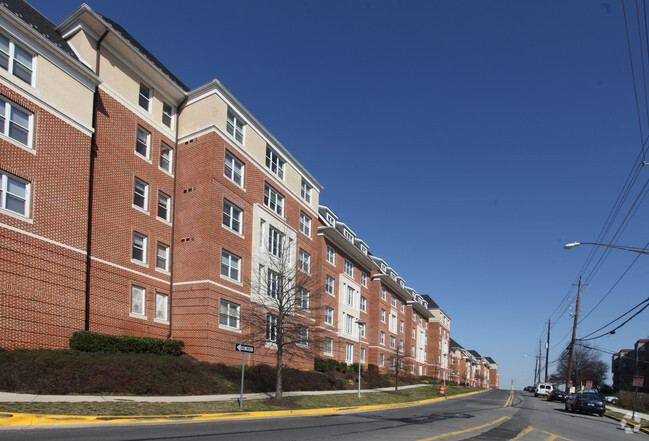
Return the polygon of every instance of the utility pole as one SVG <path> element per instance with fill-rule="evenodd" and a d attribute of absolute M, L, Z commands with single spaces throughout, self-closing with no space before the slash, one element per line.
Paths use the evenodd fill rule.
<path fill-rule="evenodd" d="M 582 284 L 582 280 L 580 275 L 578 286 L 578 294 L 576 303 L 576 307 L 574 317 L 574 321 L 571 342 L 569 348 L 569 358 L 567 374 L 566 383 L 566 395 L 570 393 L 570 386 L 569 386 L 572 374 L 574 347 L 576 337 L 576 333 L 578 321 L 579 308 L 580 304 L 580 299 Z"/>
<path fill-rule="evenodd" d="M 549 382 L 548 381 L 548 366 L 549 354 L 550 334 L 550 320 L 549 318 L 548 324 L 548 328 L 546 346 L 546 351 L 545 372 L 545 383 Z"/>
<path fill-rule="evenodd" d="M 541 381 L 541 373 L 542 369 L 541 369 L 543 357 L 542 356 L 542 341 L 543 340 L 539 339 L 539 344 L 538 363 L 538 382 L 540 385 Z"/>

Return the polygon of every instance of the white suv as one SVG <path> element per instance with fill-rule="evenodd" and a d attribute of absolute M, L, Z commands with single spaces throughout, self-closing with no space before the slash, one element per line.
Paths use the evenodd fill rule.
<path fill-rule="evenodd" d="M 535 397 L 542 396 L 546 396 L 553 390 L 553 386 L 550 384 L 542 383 L 538 385 L 537 385 L 534 391 L 534 395 Z"/>

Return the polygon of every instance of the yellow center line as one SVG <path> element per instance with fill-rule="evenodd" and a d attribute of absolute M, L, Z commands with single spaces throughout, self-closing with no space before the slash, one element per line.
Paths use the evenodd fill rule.
<path fill-rule="evenodd" d="M 536 430 L 531 426 L 529 426 L 521 432 L 514 438 L 513 438 L 509 441 L 514 441 L 519 439 L 526 435 L 528 433 L 534 430 Z"/>
<path fill-rule="evenodd" d="M 505 407 L 509 407 L 513 404 L 514 392 L 513 390 L 512 390 L 504 406 Z"/>
<path fill-rule="evenodd" d="M 439 439 L 459 434 L 467 433 L 473 431 L 488 427 L 499 423 L 506 420 L 510 419 L 510 417 L 504 416 L 489 423 L 475 427 L 445 434 L 439 435 L 432 437 L 419 440 L 417 441 L 430 441 Z"/>

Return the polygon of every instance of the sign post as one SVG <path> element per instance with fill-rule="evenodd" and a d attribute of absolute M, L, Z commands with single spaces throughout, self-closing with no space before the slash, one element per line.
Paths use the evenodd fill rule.
<path fill-rule="evenodd" d="M 242 366 L 241 381 L 240 392 L 239 405 L 240 409 L 242 408 L 243 398 L 244 381 L 245 371 L 245 357 L 246 353 L 254 354 L 254 346 L 239 343 L 235 343 L 235 351 L 242 353 Z"/>
<path fill-rule="evenodd" d="M 635 422 L 636 404 L 637 400 L 638 388 L 643 386 L 644 382 L 644 376 L 634 376 L 633 379 L 633 384 L 635 391 L 634 391 L 633 412 L 632 418 Z M 637 355 L 637 351 L 636 349 L 636 353 Z"/>

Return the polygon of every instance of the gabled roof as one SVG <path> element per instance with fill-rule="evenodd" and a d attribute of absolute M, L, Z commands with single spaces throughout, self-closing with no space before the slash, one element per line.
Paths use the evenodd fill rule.
<path fill-rule="evenodd" d="M 184 91 L 188 93 L 189 88 L 173 74 L 156 58 L 120 25 L 107 17 L 97 13 L 112 29 L 126 40 L 146 58 L 159 69 L 172 81 Z"/>
<path fill-rule="evenodd" d="M 469 350 L 468 352 L 472 354 L 474 356 L 479 359 L 483 357 L 475 350 Z"/>
<path fill-rule="evenodd" d="M 455 339 L 450 338 L 449 344 L 450 346 L 450 348 L 455 348 L 464 349 L 459 343 L 454 340 Z"/>
<path fill-rule="evenodd" d="M 67 42 L 55 29 L 55 24 L 25 1 L 21 0 L 3 0 L 0 5 L 4 7 L 18 18 L 28 25 L 37 33 L 41 35 L 74 59 L 78 61 L 78 58 Z"/>
<path fill-rule="evenodd" d="M 430 309 L 441 309 L 437 303 L 427 294 L 422 294 L 422 297 L 428 302 L 429 308 Z"/>
<path fill-rule="evenodd" d="M 495 364 L 493 365 L 497 364 L 491 357 L 485 357 L 485 359 L 491 364 Z"/>

